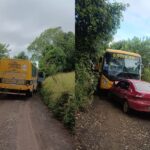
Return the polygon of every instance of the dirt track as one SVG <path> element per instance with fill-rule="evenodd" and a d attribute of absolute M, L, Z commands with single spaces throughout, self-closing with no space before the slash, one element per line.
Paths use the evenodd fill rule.
<path fill-rule="evenodd" d="M 37 95 L 32 98 L 28 99 L 24 97 L 18 96 L 1 96 L 0 99 L 0 150 L 70 150 L 74 149 L 72 138 L 68 131 L 64 128 L 62 124 L 53 118 L 52 114 L 42 102 Z"/>
<path fill-rule="evenodd" d="M 133 111 L 132 111 L 130 115 L 127 115 L 122 112 L 120 105 L 117 103 L 113 101 L 113 102 L 107 100 L 103 97 L 104 98 L 95 97 L 95 100 L 92 107 L 90 108 L 88 112 L 80 114 L 76 122 L 77 134 L 77 145 L 82 148 L 80 149 L 87 150 L 150 150 L 150 113 L 141 113 Z"/>

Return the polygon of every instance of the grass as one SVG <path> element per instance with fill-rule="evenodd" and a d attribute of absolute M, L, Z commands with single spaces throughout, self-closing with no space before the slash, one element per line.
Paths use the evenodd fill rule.
<path fill-rule="evenodd" d="M 150 68 L 144 68 L 142 78 L 142 80 L 149 82 L 150 82 Z"/>
<path fill-rule="evenodd" d="M 61 95 L 61 94 L 65 92 L 74 93 L 75 91 L 75 73 L 73 72 L 69 73 L 60 73 L 56 75 L 49 77 L 44 81 L 43 86 L 44 89 L 48 89 L 48 90 L 51 94 L 51 98 L 54 100 L 58 99 Z"/>
<path fill-rule="evenodd" d="M 43 89 L 42 87 L 41 93 L 43 97 L 43 99 L 46 105 L 53 111 L 54 115 L 55 116 L 64 123 L 64 125 L 72 130 L 74 128 L 75 124 L 75 108 L 76 110 L 75 103 L 75 95 L 74 97 L 75 89 L 75 73 L 73 72 L 69 72 L 71 73 L 60 73 L 50 77 L 46 78 L 46 79 L 43 84 Z"/>

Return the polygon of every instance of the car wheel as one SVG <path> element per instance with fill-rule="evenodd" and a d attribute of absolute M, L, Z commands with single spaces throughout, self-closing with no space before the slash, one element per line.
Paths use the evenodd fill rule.
<path fill-rule="evenodd" d="M 113 97 L 112 93 L 110 92 L 108 92 L 107 97 L 108 100 L 111 100 Z"/>
<path fill-rule="evenodd" d="M 125 113 L 129 113 L 130 109 L 128 103 L 125 101 L 124 100 L 123 107 L 123 112 Z"/>

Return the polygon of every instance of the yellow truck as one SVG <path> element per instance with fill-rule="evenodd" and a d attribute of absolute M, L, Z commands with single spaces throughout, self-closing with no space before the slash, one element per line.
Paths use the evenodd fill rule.
<path fill-rule="evenodd" d="M 4 58 L 0 59 L 0 93 L 9 94 L 18 94 L 23 95 L 32 96 L 34 92 L 35 91 L 37 90 L 37 86 L 38 70 L 32 63 L 32 62 L 28 60 L 16 59 L 15 59 Z"/>
<path fill-rule="evenodd" d="M 98 89 L 102 89 L 109 90 L 112 86 L 114 81 L 117 81 L 124 78 L 127 79 L 141 79 L 141 72 L 142 62 L 141 57 L 139 54 L 125 51 L 121 50 L 119 50 L 107 49 L 103 56 L 104 57 L 101 57 L 99 61 L 98 66 L 96 66 L 96 70 L 99 70 L 100 75 L 99 78 Z"/>

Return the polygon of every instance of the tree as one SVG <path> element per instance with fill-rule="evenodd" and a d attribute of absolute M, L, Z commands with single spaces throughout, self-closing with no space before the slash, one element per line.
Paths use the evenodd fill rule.
<path fill-rule="evenodd" d="M 112 40 L 113 35 L 117 32 L 115 31 L 119 28 L 121 17 L 122 19 L 122 11 L 124 11 L 126 7 L 127 6 L 117 2 L 111 3 L 106 0 L 85 0 L 79 1 L 81 0 L 76 0 L 76 33 L 76 41 L 77 51 L 83 52 L 87 52 L 91 54 L 97 51 L 96 47 L 97 43 L 103 45 L 101 46 L 108 44 L 109 41 Z"/>
<path fill-rule="evenodd" d="M 39 66 L 40 70 L 44 72 L 48 75 L 52 75 L 57 73 L 58 72 L 62 72 L 64 69 L 64 64 L 66 63 L 65 60 L 65 56 L 66 58 L 64 51 L 62 49 L 51 46 L 47 47 L 47 48 L 43 56 L 43 58 L 42 56 L 39 62 Z"/>
<path fill-rule="evenodd" d="M 75 19 L 76 19 L 75 23 L 76 31 L 75 29 L 76 37 L 76 93 L 77 91 L 76 96 L 79 102 L 80 101 L 85 100 L 83 103 L 88 99 L 93 92 L 95 90 L 92 88 L 97 86 L 93 86 L 94 80 L 95 80 L 91 68 L 91 60 L 95 59 L 98 53 L 104 49 L 112 39 L 114 34 L 115 34 L 117 29 L 118 29 L 120 24 L 120 20 L 122 19 L 122 12 L 126 9 L 126 5 L 117 2 L 111 3 L 109 1 L 105 0 L 76 0 L 76 8 Z"/>
<path fill-rule="evenodd" d="M 110 46 L 110 48 L 121 50 L 123 50 L 139 53 L 142 57 L 142 61 L 145 67 L 149 67 L 148 66 L 150 63 L 149 59 L 150 53 L 150 38 L 148 37 L 139 38 L 137 37 L 132 38 L 134 39 L 122 40 L 117 42 L 113 42 Z"/>
<path fill-rule="evenodd" d="M 8 51 L 9 53 L 8 46 L 8 45 L 0 43 L 0 58 L 7 57 L 8 57 Z"/>
<path fill-rule="evenodd" d="M 14 58 L 19 59 L 24 59 L 28 60 L 29 59 L 25 52 L 23 51 L 21 52 L 16 56 L 14 56 Z"/>
<path fill-rule="evenodd" d="M 59 27 L 57 28 L 51 28 L 46 30 L 29 45 L 28 50 L 28 51 L 32 53 L 32 59 L 34 60 L 38 60 L 39 62 L 39 66 L 40 66 L 42 70 L 47 70 L 49 73 L 50 74 L 56 73 L 56 71 L 69 71 L 74 70 L 75 58 L 74 60 L 75 44 L 75 38 L 74 33 L 70 32 L 67 33 L 63 32 L 61 28 Z M 55 70 L 53 73 L 52 70 Z M 46 61 L 46 60 L 50 60 L 50 61 Z M 51 61 L 52 63 L 48 63 Z M 48 70 L 45 68 L 49 68 Z M 62 60 L 63 57 L 63 62 Z M 54 63 L 55 61 L 55 65 Z"/>

